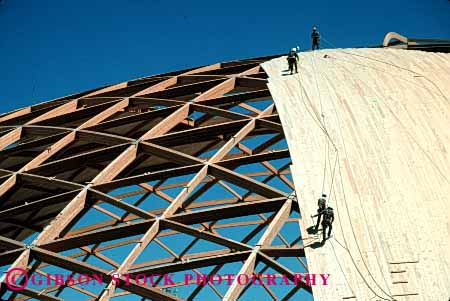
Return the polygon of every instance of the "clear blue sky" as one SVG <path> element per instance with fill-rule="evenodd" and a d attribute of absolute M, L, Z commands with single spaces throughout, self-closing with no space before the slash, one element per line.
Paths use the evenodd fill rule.
<path fill-rule="evenodd" d="M 289 48 L 298 44 L 303 48 L 309 47 L 310 27 L 315 23 L 325 38 L 340 47 L 347 47 L 380 44 L 385 33 L 389 31 L 396 31 L 408 36 L 421 37 L 450 38 L 450 0 L 431 0 L 325 1 L 321 0 L 301 1 L 246 1 L 228 0 L 224 1 L 106 0 L 2 0 L 0 4 L 0 112 L 6 111 L 88 89 L 129 79 L 182 68 L 248 57 L 285 52 Z"/>
<path fill-rule="evenodd" d="M 43 101 L 97 87 L 139 77 L 190 67 L 242 58 L 282 53 L 297 45 L 308 50 L 311 25 L 317 25 L 323 37 L 340 47 L 379 45 L 387 31 L 395 31 L 411 37 L 450 38 L 450 0 L 430 0 L 326 1 L 320 0 L 302 1 L 234 0 L 216 1 L 120 0 L 2 0 L 0 6 L 0 113 Z"/>

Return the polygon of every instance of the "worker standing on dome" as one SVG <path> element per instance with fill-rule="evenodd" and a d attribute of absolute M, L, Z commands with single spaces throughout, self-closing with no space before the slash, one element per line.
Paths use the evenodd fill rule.
<path fill-rule="evenodd" d="M 317 28 L 315 25 L 312 30 L 311 36 L 312 40 L 312 50 L 315 50 L 320 48 L 320 34 L 317 30 Z"/>
<path fill-rule="evenodd" d="M 295 73 L 298 73 L 297 64 L 299 58 L 297 54 L 297 50 L 299 49 L 298 45 L 297 48 L 292 48 L 289 52 L 287 58 L 288 63 L 289 67 L 290 74 L 292 75 L 293 73 L 294 67 L 295 69 Z"/>

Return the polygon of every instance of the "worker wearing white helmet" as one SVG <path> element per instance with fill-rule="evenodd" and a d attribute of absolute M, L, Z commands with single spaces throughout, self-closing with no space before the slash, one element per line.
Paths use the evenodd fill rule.
<path fill-rule="evenodd" d="M 287 59 L 289 67 L 290 74 L 294 74 L 293 73 L 295 67 L 295 73 L 298 73 L 297 67 L 297 63 L 299 59 L 298 55 L 297 54 L 297 50 L 299 49 L 298 45 L 296 49 L 295 47 L 290 50 L 288 54 Z"/>

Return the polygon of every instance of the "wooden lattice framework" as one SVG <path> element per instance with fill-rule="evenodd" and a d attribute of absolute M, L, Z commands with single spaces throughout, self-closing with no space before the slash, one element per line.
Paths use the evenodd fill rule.
<path fill-rule="evenodd" d="M 282 263 L 283 258 L 294 259 L 303 271 L 307 271 L 300 232 L 283 236 L 282 229 L 290 223 L 298 228 L 299 210 L 289 169 L 291 162 L 281 123 L 267 86 L 266 74 L 259 65 L 270 57 L 266 57 L 218 64 L 138 79 L 58 99 L 0 115 L 0 264 L 7 268 L 19 267 L 34 273 L 47 274 L 45 267 L 56 267 L 72 273 L 97 273 L 109 280 L 101 290 L 94 292 L 82 286 L 57 285 L 39 291 L 29 287 L 17 292 L 11 291 L 2 283 L 0 296 L 17 300 L 64 300 L 64 291 L 76 292 L 79 300 L 104 300 L 124 298 L 120 300 L 201 300 L 201 292 L 207 288 L 212 291 L 207 300 L 236 300 L 253 287 L 234 283 L 224 291 L 213 285 L 193 287 L 186 296 L 176 296 L 168 292 L 160 281 L 153 287 L 135 283 L 117 288 L 111 280 L 111 274 L 198 272 L 203 267 L 213 267 L 207 273 L 216 274 L 227 264 L 239 264 L 238 274 L 252 274 L 272 270 L 291 279 L 300 269 Z M 281 293 L 264 284 L 261 288 L 267 293 L 267 300 L 289 300 L 300 291 L 311 297 L 311 288 L 303 283 Z M 182 234 L 194 238 L 179 252 L 175 251 L 163 240 Z M 137 263 L 143 257 L 151 244 L 156 244 L 171 255 Z M 220 249 L 190 252 L 201 241 L 212 242 Z M 119 249 L 130 247 L 123 259 L 117 260 L 105 254 Z M 233 239 L 219 232 L 224 229 L 234 230 Z M 144 205 L 153 197 L 154 202 L 163 205 Z M 103 219 L 92 218 L 92 212 L 103 215 Z M 213 197 L 204 199 L 205 194 Z"/>

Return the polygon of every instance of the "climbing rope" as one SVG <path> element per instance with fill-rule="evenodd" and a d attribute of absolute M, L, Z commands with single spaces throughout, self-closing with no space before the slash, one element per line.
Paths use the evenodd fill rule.
<path fill-rule="evenodd" d="M 333 140 L 328 133 L 325 122 L 323 112 L 323 107 L 315 69 L 315 65 L 314 52 L 313 54 L 313 62 L 314 76 L 316 83 L 316 87 L 318 92 L 321 109 L 322 122 L 316 119 L 313 114 L 308 107 L 303 97 L 302 98 L 303 103 L 307 112 L 319 126 L 319 128 L 323 131 L 327 138 L 327 151 L 325 155 L 327 156 L 329 161 L 329 142 L 333 145 L 336 155 L 335 163 L 333 169 L 329 195 L 331 198 L 334 181 L 334 178 L 336 169 L 337 161 L 339 157 L 339 151 L 336 146 Z M 379 288 L 391 299 L 387 299 L 383 297 L 378 295 L 376 292 L 367 281 L 362 273 L 358 267 L 351 253 L 349 252 L 348 247 L 346 240 L 345 241 L 347 247 L 345 248 L 349 254 L 354 265 L 364 282 L 371 291 L 378 297 L 384 300 L 394 300 L 392 296 L 384 291 L 376 281 L 367 266 L 364 260 L 363 261 L 366 268 L 371 276 L 372 279 Z M 341 179 L 341 184 L 344 195 L 344 199 L 347 210 L 348 217 L 350 216 L 344 190 L 343 183 L 342 179 L 343 179 L 340 164 L 339 166 L 339 175 Z M 300 85 L 302 93 L 302 97 L 304 95 L 309 99 L 309 102 L 311 102 L 299 78 L 296 78 Z M 356 240 L 356 236 L 354 232 L 354 228 L 350 220 L 351 227 L 355 241 L 362 259 L 363 259 L 361 251 L 359 245 Z M 326 175 L 326 165 L 324 169 L 324 174 L 322 188 L 322 192 L 324 191 L 324 187 Z M 342 129 L 340 129 L 341 135 L 342 137 Z M 340 224 L 341 228 L 342 230 L 342 224 Z M 337 113 L 336 109 L 335 111 L 336 115 Z M 330 166 L 331 169 L 331 163 Z"/>
<path fill-rule="evenodd" d="M 426 152 L 422 146 L 418 143 L 413 135 L 403 125 L 393 111 L 389 104 L 385 103 L 386 107 L 392 115 L 404 129 L 407 134 L 414 142 L 420 149 L 425 155 L 433 166 L 440 174 L 444 180 L 448 183 L 450 183 L 450 181 L 446 174 L 442 172 L 438 164 L 434 160 L 431 155 Z M 427 77 L 417 72 L 410 69 L 401 67 L 391 63 L 361 55 L 348 52 L 341 49 L 337 49 L 337 51 L 350 55 L 356 56 L 372 60 L 399 68 L 408 71 L 425 79 L 434 85 L 439 92 L 438 94 L 443 97 L 446 102 L 450 103 L 445 95 L 436 84 Z M 364 67 L 371 68 L 385 72 L 385 70 L 379 69 L 368 65 L 356 63 L 344 60 L 343 61 L 360 65 Z M 334 45 L 330 42 L 326 42 L 332 46 Z M 400 79 L 404 80 L 406 79 L 396 77 Z M 347 67 L 341 66 L 345 69 Z M 413 82 L 413 83 L 417 85 L 417 83 Z M 423 86 L 419 87 L 427 88 Z"/>
<path fill-rule="evenodd" d="M 314 78 L 315 80 L 317 93 L 319 97 L 320 109 L 320 116 L 322 121 L 322 125 L 325 130 L 327 129 L 325 121 L 325 117 L 323 113 L 323 106 L 322 99 L 318 83 L 316 76 L 316 74 L 314 71 Z M 326 176 L 327 164 L 327 152 L 329 145 L 329 139 L 325 138 L 326 142 L 326 148 L 324 154 L 324 168 L 322 184 L 322 190 L 321 194 L 323 195 L 324 193 Z M 315 52 L 313 52 L 312 61 L 313 69 L 315 69 Z"/>
<path fill-rule="evenodd" d="M 343 185 L 343 179 L 341 167 L 339 164 L 339 176 L 341 180 L 341 187 L 343 195 L 344 202 L 346 209 L 348 218 L 350 223 L 350 227 L 352 231 L 352 234 L 360 256 L 365 267 L 368 272 L 370 277 L 379 289 L 386 295 L 393 300 L 393 297 L 383 289 L 375 279 L 368 266 L 364 259 L 360 246 L 357 240 L 352 221 L 350 218 L 350 214 L 349 210 L 344 186 Z M 344 154 L 346 161 L 350 162 L 347 155 L 347 151 L 344 138 L 342 132 L 342 128 L 339 121 L 340 120 L 334 103 L 332 103 L 333 107 L 337 120 L 338 129 L 340 134 L 344 150 Z M 361 209 L 363 213 L 366 224 L 367 224 L 367 219 L 365 211 L 359 193 L 358 196 Z M 315 75 L 318 72 L 328 80 L 328 76 L 317 70 L 314 63 L 313 67 Z M 344 238 L 347 248 L 349 254 L 356 267 L 356 263 L 348 248 L 344 235 Z M 381 273 L 386 285 L 389 289 L 388 285 L 383 273 Z M 380 267 L 380 264 L 378 258 L 376 258 L 378 267 Z M 330 91 L 327 84 L 326 85 L 329 95 Z M 339 155 L 339 150 L 336 150 L 338 157 Z M 382 297 L 377 295 L 378 297 L 382 298 Z"/>

